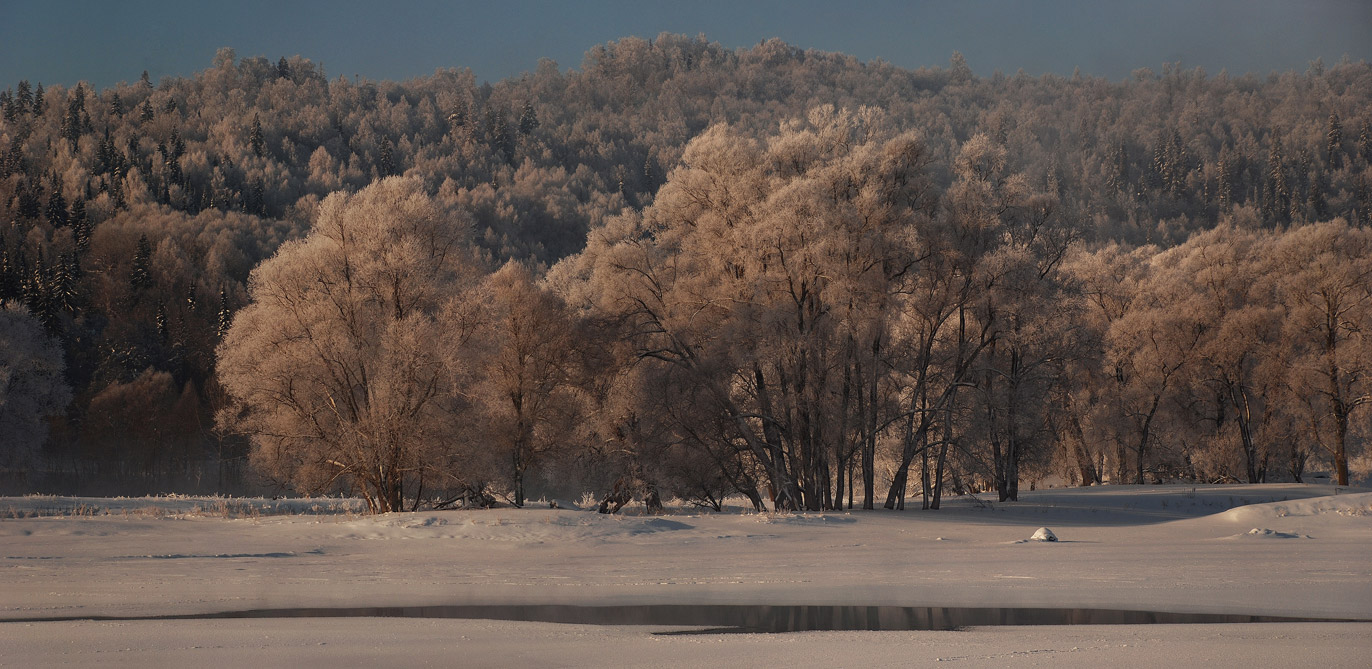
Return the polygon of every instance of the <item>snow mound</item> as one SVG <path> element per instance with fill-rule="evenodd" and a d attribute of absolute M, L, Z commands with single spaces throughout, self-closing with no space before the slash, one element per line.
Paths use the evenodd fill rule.
<path fill-rule="evenodd" d="M 843 524 L 855 523 L 857 519 L 849 515 L 825 514 L 784 513 L 759 513 L 754 516 L 759 523 L 806 526 Z"/>
<path fill-rule="evenodd" d="M 1009 543 L 1016 544 L 1020 544 L 1042 542 L 1058 542 L 1059 540 L 1053 531 L 1045 527 L 1039 527 L 1030 538 L 1017 540 Z"/>
<path fill-rule="evenodd" d="M 1372 517 L 1372 493 L 1355 493 L 1250 505 L 1237 508 L 1218 514 L 1217 518 L 1251 526 L 1265 524 L 1265 521 L 1297 517 L 1336 516 L 1355 518 L 1359 517 L 1363 518 Z"/>
<path fill-rule="evenodd" d="M 1248 537 L 1271 538 L 1281 539 L 1304 538 L 1308 539 L 1313 537 L 1294 533 L 1283 532 L 1265 528 L 1253 528 L 1246 533 L 1234 536 L 1239 537 Z"/>

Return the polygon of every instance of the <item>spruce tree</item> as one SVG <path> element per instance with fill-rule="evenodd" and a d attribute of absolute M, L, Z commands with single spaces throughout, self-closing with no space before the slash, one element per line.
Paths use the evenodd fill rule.
<path fill-rule="evenodd" d="M 1359 152 L 1364 162 L 1368 163 L 1372 163 L 1372 125 L 1365 119 L 1361 125 L 1358 141 Z"/>
<path fill-rule="evenodd" d="M 164 304 L 159 302 L 155 316 L 155 323 L 159 338 L 164 344 L 169 340 L 169 329 L 167 313 Z"/>
<path fill-rule="evenodd" d="M 48 221 L 55 228 L 61 228 L 68 224 L 69 218 L 66 201 L 62 193 L 61 181 L 54 176 L 52 180 L 52 188 L 48 199 L 45 213 Z"/>
<path fill-rule="evenodd" d="M 219 308 L 217 316 L 217 336 L 222 339 L 228 331 L 232 321 L 232 314 L 230 307 L 226 289 L 221 287 L 219 299 Z"/>
<path fill-rule="evenodd" d="M 1342 131 L 1340 118 L 1336 112 L 1331 112 L 1329 117 L 1328 124 L 1326 148 L 1328 163 L 1332 169 L 1338 169 L 1342 164 Z"/>
<path fill-rule="evenodd" d="M 130 284 L 136 290 L 146 288 L 152 285 L 151 269 L 150 265 L 152 250 L 151 245 L 146 235 L 141 235 L 137 243 L 130 276 Z"/>
<path fill-rule="evenodd" d="M 20 111 L 17 104 L 14 100 L 11 92 L 7 89 L 0 92 L 0 111 L 3 115 L 4 120 L 9 123 L 15 123 L 20 115 Z"/>
<path fill-rule="evenodd" d="M 521 135 L 527 135 L 537 128 L 540 124 L 531 102 L 525 101 L 523 105 L 518 123 L 518 130 Z"/>
<path fill-rule="evenodd" d="M 32 112 L 33 108 L 33 95 L 30 84 L 27 80 L 21 80 L 17 86 L 14 101 L 20 114 L 27 114 Z"/>
<path fill-rule="evenodd" d="M 63 118 L 60 135 L 68 140 L 74 152 L 83 132 L 85 123 L 83 119 L 85 112 L 84 104 L 85 94 L 83 86 L 79 83 L 72 93 L 66 113 Z"/>
<path fill-rule="evenodd" d="M 28 219 L 36 219 L 42 214 L 42 204 L 39 192 L 39 185 L 33 184 L 27 184 L 21 181 L 17 195 L 19 207 L 18 212 L 21 218 Z"/>
<path fill-rule="evenodd" d="M 249 140 L 250 146 L 254 154 L 258 157 L 263 157 L 265 154 L 265 145 L 261 123 L 258 115 L 254 114 L 251 126 Z"/>
<path fill-rule="evenodd" d="M 395 167 L 392 146 L 389 138 L 383 138 L 380 146 L 377 166 L 377 170 L 380 177 L 385 177 L 395 175 Z"/>

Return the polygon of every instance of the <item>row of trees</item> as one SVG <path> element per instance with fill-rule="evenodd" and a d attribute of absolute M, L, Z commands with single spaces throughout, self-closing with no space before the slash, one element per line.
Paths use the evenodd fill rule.
<path fill-rule="evenodd" d="M 959 55 L 947 66 L 909 70 L 771 42 L 733 51 L 699 38 L 664 35 L 652 40 L 630 38 L 592 48 L 576 70 L 545 61 L 527 75 L 484 84 L 463 70 L 445 70 L 401 83 L 328 76 L 304 58 L 241 58 L 224 49 L 209 68 L 188 78 L 139 79 L 107 88 L 18 85 L 0 92 L 0 302 L 22 303 L 62 351 L 71 401 L 51 421 L 46 437 L 7 441 L 0 485 L 109 494 L 175 490 L 239 489 L 247 442 L 212 429 L 226 400 L 215 366 L 215 354 L 234 312 L 246 304 L 248 272 L 288 241 L 304 236 L 330 192 L 355 192 L 390 174 L 417 179 L 442 211 L 463 211 L 483 268 L 518 259 L 534 274 L 584 249 L 588 236 L 626 209 L 649 209 L 691 140 L 713 125 L 726 124 L 740 137 L 766 138 L 819 102 L 843 109 L 882 108 L 885 133 L 918 128 L 927 189 L 946 209 L 954 194 L 973 212 L 979 199 L 1030 196 L 1052 203 L 1051 228 L 1066 223 L 1083 243 L 1172 246 L 1221 223 L 1243 230 L 1269 230 L 1340 217 L 1359 227 L 1368 220 L 1372 138 L 1366 102 L 1372 95 L 1372 69 L 1363 63 L 1313 64 L 1309 72 L 1252 76 L 1211 75 L 1171 64 L 1118 83 L 1082 76 L 974 75 Z M 997 157 L 1002 183 L 981 186 L 963 176 L 958 158 L 974 140 Z M 849 400 L 871 405 L 871 362 L 858 380 L 868 391 Z"/>
<path fill-rule="evenodd" d="M 487 274 L 461 214 L 438 207 L 415 180 L 386 179 L 350 196 L 329 196 L 309 237 L 288 244 L 252 274 L 250 305 L 238 316 L 219 352 L 219 373 L 233 401 L 220 424 L 253 435 L 255 460 L 272 475 L 308 491 L 350 487 L 382 512 L 428 501 L 486 503 L 501 495 L 522 506 L 531 488 L 556 494 L 587 488 L 654 499 L 670 493 L 717 509 L 726 496 L 745 495 L 757 509 L 821 510 L 851 506 L 901 508 L 910 494 L 936 509 L 944 490 L 995 489 L 1002 500 L 1016 500 L 1021 483 L 1055 475 L 1081 484 L 1175 479 L 1260 482 L 1278 474 L 1300 480 L 1311 457 L 1331 463 L 1341 484 L 1366 439 L 1372 340 L 1372 235 L 1339 220 L 1270 233 L 1222 226 L 1169 249 L 1083 244 L 1079 226 L 1062 219 L 1057 200 L 1007 170 L 1005 148 L 976 135 L 959 150 L 952 187 L 940 192 L 929 177 L 932 160 L 918 135 L 894 130 L 881 112 L 821 107 L 764 139 L 717 125 L 692 142 L 651 206 L 616 217 L 590 234 L 585 250 L 560 262 L 540 281 L 517 261 Z"/>

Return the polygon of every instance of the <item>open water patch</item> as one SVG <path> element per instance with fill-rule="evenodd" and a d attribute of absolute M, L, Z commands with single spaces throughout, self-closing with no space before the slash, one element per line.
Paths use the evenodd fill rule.
<path fill-rule="evenodd" d="M 688 631 L 663 632 L 667 634 L 734 633 L 778 633 L 816 631 L 874 631 L 949 630 L 985 626 L 1281 623 L 1286 622 L 1368 622 L 1363 620 L 1210 613 L 1190 613 L 1082 608 L 839 606 L 835 605 L 802 606 L 661 604 L 610 606 L 548 605 L 457 605 L 255 609 L 198 614 L 135 616 L 71 616 L 2 619 L 0 623 L 26 622 L 191 620 L 285 618 L 350 618 L 359 617 L 496 620 L 587 625 L 683 627 L 702 628 Z"/>

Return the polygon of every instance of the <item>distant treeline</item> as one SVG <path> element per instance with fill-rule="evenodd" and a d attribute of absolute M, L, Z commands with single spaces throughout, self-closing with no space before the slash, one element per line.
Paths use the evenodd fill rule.
<path fill-rule="evenodd" d="M 886 276 L 846 303 L 830 303 L 832 273 L 820 272 L 815 316 L 872 308 L 880 316 L 847 317 L 820 343 L 770 342 L 788 355 L 715 370 L 716 380 L 668 375 L 640 393 L 657 402 L 672 383 L 685 406 L 634 409 L 640 444 L 609 449 L 604 425 L 519 466 L 518 476 L 545 490 L 656 488 L 702 499 L 739 491 L 818 508 L 859 488 L 887 487 L 893 504 L 945 477 L 961 489 L 994 485 L 1011 497 L 1020 478 L 1057 475 L 1081 482 L 1174 478 L 1259 480 L 1277 473 L 1298 478 L 1312 455 L 1343 477 L 1367 438 L 1369 296 L 1364 226 L 1372 215 L 1372 66 L 1352 62 L 1269 76 L 1210 74 L 1171 63 L 1118 82 L 1080 76 L 975 75 L 957 53 L 947 67 L 911 70 L 768 42 L 736 51 L 683 35 L 597 45 L 575 71 L 544 60 L 535 72 L 489 84 L 460 69 L 397 83 L 330 78 L 308 59 L 243 58 L 223 49 L 211 67 L 190 78 L 143 79 L 101 90 L 20 83 L 0 93 L 0 300 L 29 312 L 7 317 L 11 360 L 57 359 L 61 375 L 12 382 L 0 399 L 0 462 L 13 488 L 101 492 L 232 491 L 244 485 L 251 440 L 232 429 L 233 398 L 216 375 L 216 350 L 250 296 L 248 274 L 289 240 L 303 238 L 330 192 L 355 192 L 387 176 L 404 176 L 462 227 L 481 273 L 516 259 L 540 279 L 537 288 L 612 339 L 596 345 L 642 363 L 599 379 L 580 412 L 617 396 L 607 378 L 643 379 L 654 364 L 679 365 L 664 348 L 603 324 L 643 318 L 597 301 L 609 294 L 605 249 L 666 234 L 649 224 L 703 226 L 701 215 L 780 226 L 779 216 L 681 204 L 691 179 L 710 174 L 758 185 L 728 198 L 793 209 L 789 225 L 854 230 L 834 222 L 872 205 L 835 193 L 829 211 L 773 199 L 778 189 L 816 169 L 852 172 L 829 186 L 888 198 L 880 234 L 845 243 L 909 234 L 896 256 L 876 259 Z M 778 268 L 762 259 L 779 250 L 754 236 L 704 255 L 696 272 L 733 271 L 731 291 Z M 957 298 L 916 336 L 908 323 L 922 272 Z M 895 150 L 904 136 L 919 159 L 896 174 L 862 151 Z M 1318 329 L 1316 286 L 1348 279 Z M 804 364 L 810 396 L 759 396 L 759 387 L 796 390 L 795 364 Z M 514 472 L 480 476 L 479 494 L 514 490 Z M 816 322 L 798 312 L 797 337 L 820 337 Z M 781 327 L 750 311 L 740 329 Z M 798 250 L 829 243 L 812 236 L 794 239 Z M 1218 341 L 1241 351 L 1206 354 Z M 1068 352 L 1033 348 L 1071 342 Z"/>

